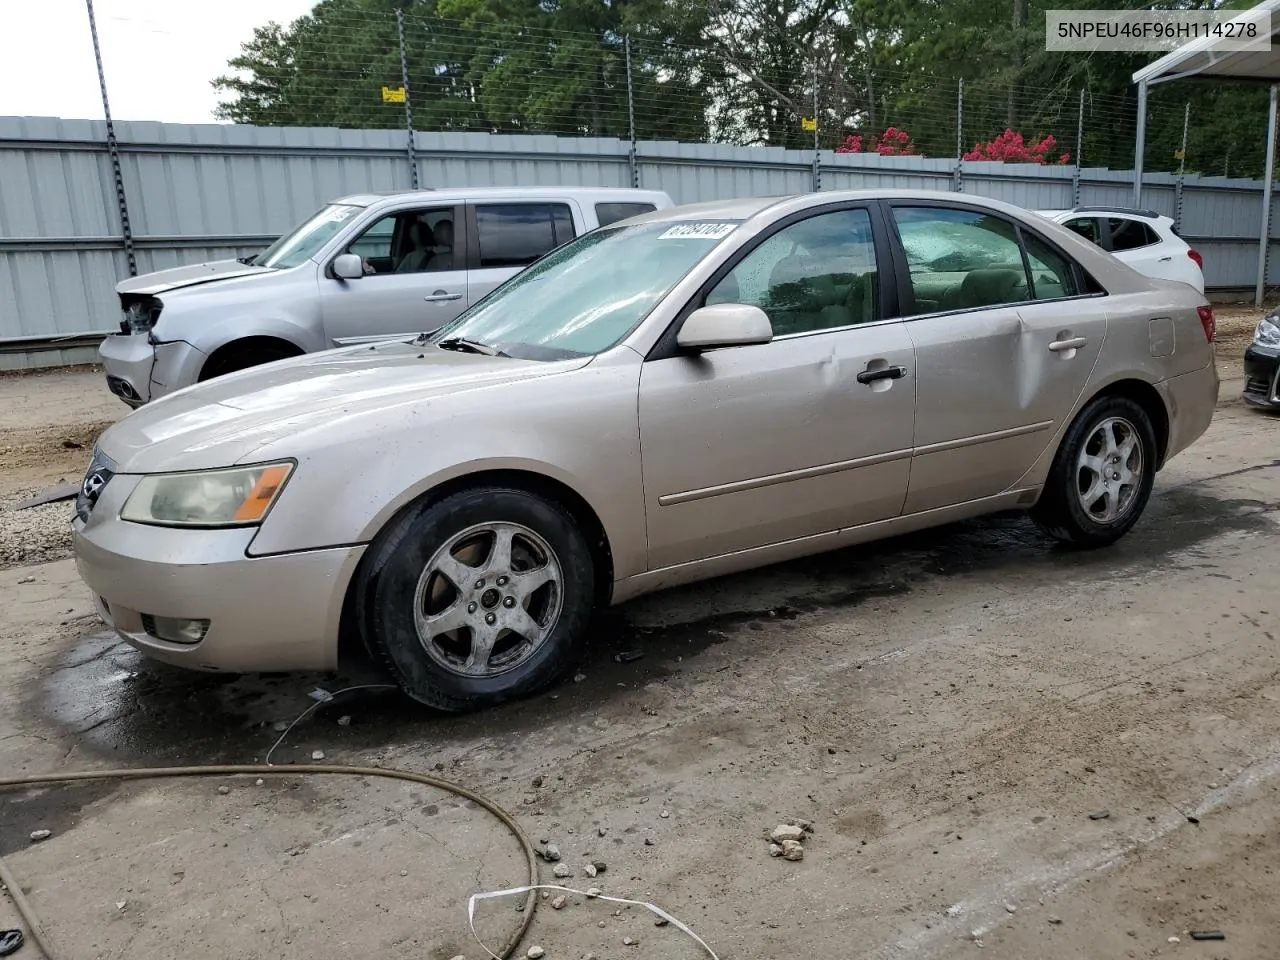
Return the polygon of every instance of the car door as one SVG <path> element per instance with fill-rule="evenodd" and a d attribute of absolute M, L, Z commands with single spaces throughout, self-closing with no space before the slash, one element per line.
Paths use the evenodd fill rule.
<path fill-rule="evenodd" d="M 916 360 L 916 410 L 914 450 L 904 513 L 908 514 L 997 495 L 1015 485 L 1042 452 L 1086 386 L 1106 333 L 1106 315 L 1099 302 L 1084 294 L 1085 280 L 1078 266 L 1042 237 L 986 210 L 958 205 L 905 201 L 890 204 L 902 304 L 910 318 L 905 327 L 914 345 Z"/>
<path fill-rule="evenodd" d="M 365 276 L 347 281 L 333 276 L 331 259 L 320 275 L 321 314 L 326 335 L 334 346 L 376 341 L 432 331 L 456 318 L 467 305 L 466 226 L 462 206 L 449 204 L 392 211 L 377 219 L 338 252 L 359 254 L 365 265 Z"/>
<path fill-rule="evenodd" d="M 469 235 L 468 303 L 477 302 L 502 283 L 556 247 L 568 242 L 576 235 L 573 211 L 568 201 L 504 201 L 467 204 Z"/>
<path fill-rule="evenodd" d="M 871 226 L 879 213 L 863 205 L 850 205 L 788 221 L 737 258 L 694 304 L 736 302 L 761 306 L 775 327 L 772 342 L 687 355 L 659 350 L 644 363 L 639 384 L 639 415 L 650 568 L 655 569 L 898 516 L 906 493 L 914 411 L 912 346 L 901 321 L 884 319 L 885 281 L 880 264 L 888 261 L 883 232 Z"/>

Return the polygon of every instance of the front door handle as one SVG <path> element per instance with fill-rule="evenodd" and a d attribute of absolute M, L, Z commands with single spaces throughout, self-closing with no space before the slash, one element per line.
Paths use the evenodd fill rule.
<path fill-rule="evenodd" d="M 451 294 L 444 290 L 437 290 L 423 299 L 427 302 L 434 302 L 455 301 L 462 298 L 462 293 L 456 293 Z"/>
<path fill-rule="evenodd" d="M 1080 349 L 1084 347 L 1087 343 L 1087 339 L 1082 337 L 1073 338 L 1055 341 L 1049 344 L 1049 350 L 1056 353 Z"/>
<path fill-rule="evenodd" d="M 856 375 L 857 381 L 862 384 L 869 384 L 883 380 L 895 380 L 905 377 L 907 373 L 906 368 L 901 366 L 890 366 L 881 368 L 864 370 Z"/>

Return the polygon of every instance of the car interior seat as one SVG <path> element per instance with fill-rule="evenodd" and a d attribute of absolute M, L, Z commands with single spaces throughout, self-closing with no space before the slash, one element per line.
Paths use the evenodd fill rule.
<path fill-rule="evenodd" d="M 410 239 L 414 247 L 407 253 L 402 258 L 396 268 L 397 273 L 415 272 L 423 270 L 434 255 L 435 237 L 431 227 L 426 221 L 416 220 L 412 224 L 410 230 Z"/>

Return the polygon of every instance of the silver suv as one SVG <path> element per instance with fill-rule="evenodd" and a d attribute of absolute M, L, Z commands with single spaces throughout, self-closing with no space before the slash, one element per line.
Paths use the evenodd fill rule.
<path fill-rule="evenodd" d="M 489 188 L 351 196 L 332 202 L 257 256 L 163 270 L 121 282 L 116 288 L 124 313 L 120 331 L 106 337 L 98 353 L 111 391 L 133 408 L 199 381 L 278 359 L 341 346 L 406 337 L 438 329 L 543 254 L 594 228 L 673 205 L 666 193 L 628 189 L 574 188 Z"/>

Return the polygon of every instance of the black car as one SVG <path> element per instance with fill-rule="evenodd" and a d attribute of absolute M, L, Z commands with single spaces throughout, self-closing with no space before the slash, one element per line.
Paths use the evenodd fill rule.
<path fill-rule="evenodd" d="M 1272 311 L 1259 324 L 1253 341 L 1244 354 L 1244 366 L 1245 384 L 1243 397 L 1246 402 L 1259 406 L 1280 409 L 1280 311 Z"/>

